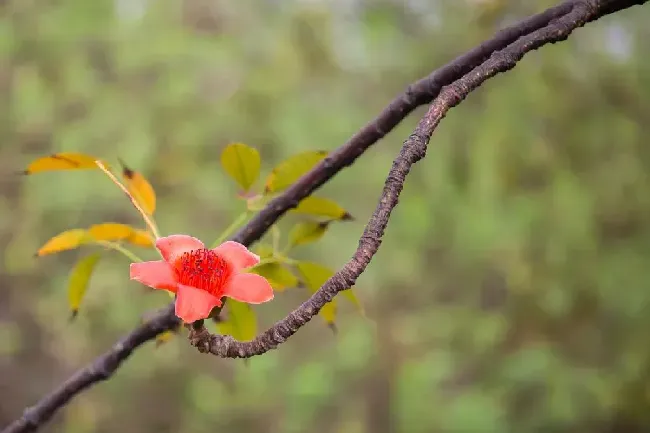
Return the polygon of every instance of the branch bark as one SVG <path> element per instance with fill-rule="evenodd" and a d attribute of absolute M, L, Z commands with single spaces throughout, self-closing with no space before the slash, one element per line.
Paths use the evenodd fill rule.
<path fill-rule="evenodd" d="M 412 165 L 424 157 L 429 140 L 435 129 L 449 109 L 459 104 L 470 92 L 495 75 L 513 68 L 525 54 L 549 43 L 565 40 L 572 31 L 588 22 L 629 7 L 645 3 L 649 0 L 570 0 L 497 33 L 494 38 L 482 44 L 407 88 L 405 92 L 390 103 L 380 114 L 282 194 L 273 200 L 232 239 L 248 246 L 261 237 L 269 227 L 285 213 L 347 166 L 352 164 L 363 152 L 386 135 L 418 106 L 435 100 L 412 134 L 405 142 L 388 175 L 381 198 L 361 237 L 357 250 L 350 261 L 329 280 L 306 302 L 252 341 L 240 343 L 229 336 L 211 335 L 203 328 L 191 333 L 193 344 L 218 356 L 235 358 L 256 356 L 277 347 L 317 314 L 319 310 L 339 292 L 350 288 L 365 269 L 378 249 L 392 210 L 396 205 L 406 177 Z M 96 383 L 110 378 L 121 364 L 137 347 L 179 324 L 173 313 L 173 305 L 169 305 L 122 339 L 107 352 L 76 373 L 34 406 L 26 409 L 22 416 L 4 429 L 3 433 L 29 432 L 38 429 L 75 396 Z"/>
<path fill-rule="evenodd" d="M 243 342 L 235 340 L 232 336 L 210 334 L 204 326 L 190 332 L 190 342 L 202 352 L 208 352 L 223 358 L 246 358 L 263 354 L 283 343 L 316 315 L 326 303 L 330 302 L 339 292 L 351 288 L 366 268 L 378 250 L 392 211 L 397 204 L 406 178 L 412 166 L 424 157 L 430 139 L 434 131 L 449 110 L 459 104 L 471 92 L 491 77 L 511 69 L 528 53 L 544 45 L 564 40 L 577 28 L 601 16 L 599 5 L 609 13 L 621 9 L 624 2 L 608 1 L 572 2 L 570 11 L 564 15 L 554 19 L 548 25 L 520 38 L 502 50 L 493 53 L 489 59 L 443 89 L 433 102 L 409 138 L 405 141 L 388 174 L 380 200 L 359 241 L 359 245 L 352 258 L 303 304 L 252 341 Z M 638 2 L 626 2 L 631 5 Z"/>

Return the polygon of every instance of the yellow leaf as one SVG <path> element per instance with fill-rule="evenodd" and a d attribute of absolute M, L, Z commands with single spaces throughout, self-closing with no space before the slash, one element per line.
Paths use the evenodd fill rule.
<path fill-rule="evenodd" d="M 125 185 L 128 191 L 148 215 L 153 215 L 156 208 L 156 195 L 152 186 L 142 174 L 129 168 L 121 160 L 122 170 L 122 175 L 125 181 Z"/>
<path fill-rule="evenodd" d="M 334 299 L 323 306 L 321 310 L 319 311 L 319 315 L 335 330 L 336 328 L 334 327 L 336 318 L 337 308 L 337 304 L 335 299 Z"/>
<path fill-rule="evenodd" d="M 307 151 L 295 155 L 284 161 L 275 167 L 267 178 L 265 184 L 265 192 L 267 193 L 280 191 L 287 188 L 327 156 L 327 151 Z"/>
<path fill-rule="evenodd" d="M 333 274 L 333 271 L 326 267 L 316 263 L 304 261 L 306 262 L 298 262 L 296 266 L 301 276 L 306 287 L 311 293 L 315 293 Z M 337 306 L 335 298 L 323 307 L 319 313 L 328 324 L 333 325 L 336 317 Z"/>
<path fill-rule="evenodd" d="M 299 280 L 289 269 L 278 262 L 270 262 L 272 263 L 267 263 L 256 266 L 250 269 L 249 272 L 264 276 L 269 282 L 274 290 L 281 291 L 290 288 L 298 286 Z"/>
<path fill-rule="evenodd" d="M 227 306 L 228 311 L 226 320 L 217 324 L 220 334 L 229 335 L 240 341 L 249 341 L 255 338 L 257 333 L 257 319 L 255 314 L 250 305 L 236 301 L 232 299 L 228 299 Z"/>
<path fill-rule="evenodd" d="M 313 287 L 317 290 L 330 278 L 334 275 L 334 271 L 328 267 L 312 262 L 303 261 L 296 264 L 296 266 L 304 282 L 307 287 Z M 360 311 L 363 316 L 364 313 L 364 309 L 361 303 L 356 296 L 352 289 L 349 289 L 342 292 L 342 295 L 356 307 Z"/>
<path fill-rule="evenodd" d="M 170 330 L 168 330 L 161 333 L 156 336 L 155 341 L 155 346 L 156 348 L 165 343 L 166 343 L 172 339 L 178 332 L 178 328 Z"/>
<path fill-rule="evenodd" d="M 126 241 L 134 245 L 144 247 L 154 247 L 154 242 L 149 232 L 145 230 L 135 229 L 126 239 Z"/>
<path fill-rule="evenodd" d="M 329 199 L 313 196 L 308 196 L 300 202 L 296 208 L 291 211 L 295 213 L 306 214 L 317 216 L 328 217 L 339 220 L 353 220 L 352 216 L 347 211 L 334 201 Z"/>
<path fill-rule="evenodd" d="M 76 248 L 83 244 L 89 239 L 88 232 L 82 229 L 70 229 L 72 230 L 65 231 L 55 236 L 46 242 L 38 251 L 36 255 L 38 256 L 42 256 Z"/>
<path fill-rule="evenodd" d="M 325 222 L 300 222 L 293 227 L 289 234 L 289 244 L 292 246 L 300 245 L 314 242 L 320 239 L 325 233 L 329 225 L 329 221 Z"/>
<path fill-rule="evenodd" d="M 221 162 L 222 166 L 228 175 L 235 180 L 244 191 L 248 191 L 258 178 L 260 173 L 261 161 L 259 152 L 254 148 L 242 143 L 231 143 L 223 151 L 221 155 Z"/>
<path fill-rule="evenodd" d="M 115 223 L 104 223 L 91 226 L 88 230 L 88 232 L 95 240 L 112 241 L 122 240 L 127 238 L 133 234 L 134 230 L 133 228 L 125 224 Z"/>
<path fill-rule="evenodd" d="M 99 253 L 95 253 L 85 257 L 78 262 L 77 263 L 71 272 L 68 287 L 68 300 L 72 315 L 72 318 L 76 317 L 79 308 L 82 300 L 87 290 L 88 284 L 97 263 L 101 257 Z"/>
<path fill-rule="evenodd" d="M 89 169 L 98 168 L 95 162 L 98 158 L 85 154 L 73 152 L 63 152 L 39 158 L 31 162 L 24 171 L 26 175 L 49 171 L 66 170 Z"/>

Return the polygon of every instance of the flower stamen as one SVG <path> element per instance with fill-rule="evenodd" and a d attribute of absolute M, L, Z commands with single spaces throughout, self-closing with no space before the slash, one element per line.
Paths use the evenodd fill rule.
<path fill-rule="evenodd" d="M 199 249 L 187 252 L 178 258 L 174 266 L 179 283 L 185 285 L 204 290 L 216 296 L 221 292 L 229 274 L 229 269 L 228 262 L 213 251 L 208 249 Z"/>

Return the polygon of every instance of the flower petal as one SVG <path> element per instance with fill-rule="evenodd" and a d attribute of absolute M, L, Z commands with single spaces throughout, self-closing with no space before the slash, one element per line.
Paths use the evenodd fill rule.
<path fill-rule="evenodd" d="M 241 302 L 252 304 L 258 304 L 272 300 L 274 296 L 272 288 L 269 282 L 263 277 L 259 275 L 250 273 L 236 274 L 230 279 L 225 288 L 223 295 Z"/>
<path fill-rule="evenodd" d="M 174 273 L 170 265 L 166 262 L 162 260 L 157 261 L 153 261 L 137 263 L 131 263 L 130 268 L 130 279 L 137 281 L 143 284 L 156 289 L 165 289 L 176 293 L 177 284 Z"/>
<path fill-rule="evenodd" d="M 231 241 L 227 241 L 213 249 L 214 252 L 227 259 L 232 264 L 236 271 L 256 265 L 260 262 L 260 257 L 247 249 L 247 247 L 237 242 Z"/>
<path fill-rule="evenodd" d="M 203 290 L 188 286 L 179 284 L 175 304 L 175 315 L 188 324 L 197 320 L 207 318 L 214 307 L 221 305 L 221 299 Z"/>
<path fill-rule="evenodd" d="M 173 264 L 176 259 L 186 252 L 199 249 L 205 248 L 205 245 L 199 240 L 191 236 L 179 234 L 180 235 L 172 235 L 165 237 L 158 238 L 156 241 L 156 246 L 165 260 L 169 263 Z"/>

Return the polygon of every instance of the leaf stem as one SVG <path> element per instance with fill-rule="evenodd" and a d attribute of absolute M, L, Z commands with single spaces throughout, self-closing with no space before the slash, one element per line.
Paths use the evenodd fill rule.
<path fill-rule="evenodd" d="M 215 248 L 225 241 L 249 216 L 250 212 L 246 210 L 239 215 L 221 234 L 212 244 L 211 248 Z"/>
<path fill-rule="evenodd" d="M 148 215 L 144 210 L 137 202 L 133 196 L 128 190 L 117 178 L 111 171 L 107 169 L 105 165 L 100 161 L 96 159 L 95 163 L 129 198 L 131 202 L 141 215 L 149 228 L 156 239 L 161 238 L 157 227 L 151 216 Z"/>
<path fill-rule="evenodd" d="M 121 253 L 132 261 L 135 262 L 142 262 L 143 260 L 138 256 L 118 243 L 108 241 L 98 240 L 93 242 L 96 244 L 114 250 Z"/>

